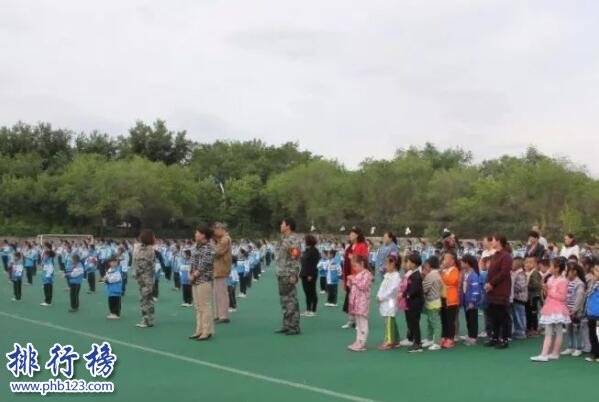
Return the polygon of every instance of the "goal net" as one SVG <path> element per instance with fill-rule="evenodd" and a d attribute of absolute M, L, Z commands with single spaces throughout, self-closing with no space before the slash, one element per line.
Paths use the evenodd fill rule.
<path fill-rule="evenodd" d="M 42 244 L 48 241 L 56 241 L 69 240 L 67 241 L 85 240 L 89 241 L 93 243 L 94 240 L 94 236 L 90 234 L 39 234 L 37 237 L 38 244 Z"/>

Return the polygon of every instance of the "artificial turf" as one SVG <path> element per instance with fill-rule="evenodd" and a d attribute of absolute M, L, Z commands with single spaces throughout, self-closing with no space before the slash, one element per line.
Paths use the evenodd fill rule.
<path fill-rule="evenodd" d="M 496 402 L 511 401 L 542 402 L 590 401 L 596 398 L 590 390 L 596 385 L 599 366 L 571 357 L 548 363 L 531 363 L 529 357 L 539 353 L 540 338 L 513 342 L 509 349 L 500 351 L 479 346 L 458 346 L 451 350 L 410 354 L 404 349 L 382 352 L 375 349 L 384 329 L 375 304 L 371 307 L 369 350 L 364 353 L 351 353 L 345 347 L 354 341 L 354 331 L 339 328 L 346 320 L 340 308 L 322 307 L 324 295 L 320 295 L 319 316 L 301 320 L 302 335 L 291 337 L 272 333 L 282 324 L 275 278 L 271 267 L 250 289 L 248 299 L 238 299 L 238 311 L 232 314 L 232 323 L 217 326 L 215 337 L 207 343 L 187 340 L 195 327 L 194 309 L 180 307 L 181 292 L 171 290 L 171 283 L 161 280 L 160 297 L 156 307 L 156 327 L 141 330 L 133 325 L 139 320 L 136 283 L 131 281 L 123 303 L 122 319 L 118 321 L 106 321 L 107 300 L 101 283 L 96 294 L 86 295 L 87 285 L 82 286 L 80 311 L 76 313 L 68 313 L 68 292 L 63 291 L 65 281 L 57 276 L 54 291 L 54 301 L 51 307 L 41 308 L 42 290 L 38 275 L 31 286 L 23 286 L 23 300 L 11 303 L 12 284 L 4 278 L 0 284 L 0 348 L 4 362 L 0 370 L 0 401 L 33 401 L 43 397 L 32 394 L 11 394 L 8 382 L 16 380 L 5 367 L 7 361 L 3 354 L 12 350 L 13 343 L 31 343 L 39 350 L 42 369 L 32 380 L 41 381 L 51 378 L 43 366 L 49 355 L 48 350 L 54 343 L 71 344 L 81 354 L 88 352 L 92 342 L 100 343 L 104 337 L 125 342 L 111 345 L 119 360 L 110 379 L 117 390 L 112 394 L 51 394 L 44 397 L 59 401 L 70 399 L 85 401 L 108 400 L 137 402 L 190 401 L 334 401 L 353 400 L 395 401 Z M 75 377 L 92 381 L 82 359 L 77 363 Z M 405 321 L 398 315 L 401 334 L 405 334 Z M 300 303 L 303 308 L 303 295 L 299 287 Z"/>

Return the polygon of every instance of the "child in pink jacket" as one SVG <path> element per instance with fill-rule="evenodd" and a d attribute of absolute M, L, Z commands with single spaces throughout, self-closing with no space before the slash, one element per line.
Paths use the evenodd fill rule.
<path fill-rule="evenodd" d="M 347 279 L 350 290 L 349 295 L 349 314 L 355 317 L 356 323 L 356 341 L 347 347 L 350 351 L 361 352 L 366 350 L 366 343 L 368 335 L 368 320 L 370 301 L 370 296 L 373 279 L 372 275 L 367 268 L 368 261 L 364 256 L 357 255 L 353 257 L 352 265 L 352 269 L 355 274 L 348 276 Z"/>
<path fill-rule="evenodd" d="M 545 289 L 546 298 L 541 313 L 541 317 L 539 323 L 545 326 L 545 336 L 541 354 L 538 356 L 531 357 L 531 361 L 542 362 L 546 362 L 559 359 L 563 335 L 562 327 L 571 322 L 570 315 L 567 305 L 567 294 L 568 280 L 562 275 L 566 266 L 566 259 L 561 257 L 551 261 L 549 272 L 551 276 L 548 280 Z M 553 343 L 553 349 L 550 355 L 550 350 Z"/>

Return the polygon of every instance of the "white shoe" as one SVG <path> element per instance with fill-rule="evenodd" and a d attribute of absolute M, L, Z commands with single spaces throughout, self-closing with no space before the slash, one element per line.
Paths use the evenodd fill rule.
<path fill-rule="evenodd" d="M 331 306 L 331 303 L 328 303 L 328 302 L 324 304 L 324 306 L 329 307 Z"/>
<path fill-rule="evenodd" d="M 582 355 L 582 351 L 580 350 L 574 350 L 574 351 L 571 355 L 571 356 L 576 357 L 578 357 Z"/>
<path fill-rule="evenodd" d="M 326 292 L 324 291 L 320 291 L 320 294 L 326 294 Z"/>
<path fill-rule="evenodd" d="M 188 303 L 181 303 L 180 306 L 183 307 L 188 307 Z"/>
<path fill-rule="evenodd" d="M 559 360 L 560 356 L 559 358 L 559 355 L 550 355 L 548 356 L 549 360 Z"/>
<path fill-rule="evenodd" d="M 593 363 L 594 362 L 599 362 L 599 359 L 596 359 L 592 357 L 587 357 L 586 356 L 585 361 Z"/>
<path fill-rule="evenodd" d="M 107 319 L 112 320 L 116 320 L 120 318 L 120 317 L 114 314 L 109 314 L 108 316 L 107 314 Z"/>
<path fill-rule="evenodd" d="M 549 356 L 539 355 L 537 356 L 531 357 L 530 360 L 536 362 L 547 362 L 551 359 L 550 358 Z"/>
<path fill-rule="evenodd" d="M 433 342 L 429 340 L 426 340 L 426 339 L 422 341 L 422 346 L 423 348 L 427 348 L 431 346 L 432 346 Z"/>
<path fill-rule="evenodd" d="M 11 301 L 16 302 L 17 300 L 17 299 L 13 297 L 11 300 Z"/>
<path fill-rule="evenodd" d="M 44 302 L 40 303 L 40 306 L 49 306 L 49 304 Z"/>
<path fill-rule="evenodd" d="M 428 350 L 433 351 L 440 350 L 441 348 L 441 346 L 437 344 L 433 343 L 428 349 Z"/>
<path fill-rule="evenodd" d="M 565 356 L 570 355 L 575 351 L 573 350 L 568 348 L 568 349 L 563 350 L 560 354 L 560 355 Z"/>
<path fill-rule="evenodd" d="M 412 346 L 413 344 L 414 343 L 408 340 L 409 339 L 405 339 L 401 341 L 400 340 L 400 345 L 403 346 Z"/>
<path fill-rule="evenodd" d="M 355 324 L 348 322 L 340 327 L 343 329 L 348 329 L 355 328 Z"/>
<path fill-rule="evenodd" d="M 305 317 L 309 317 L 311 316 L 311 312 L 307 311 L 306 311 L 302 313 L 301 312 L 300 316 Z"/>
<path fill-rule="evenodd" d="M 485 338 L 487 337 L 487 333 L 484 331 L 483 331 L 479 333 L 478 337 Z"/>
<path fill-rule="evenodd" d="M 237 296 L 240 298 L 245 298 L 248 296 L 244 293 L 241 293 Z"/>
<path fill-rule="evenodd" d="M 158 298 L 154 297 L 153 300 L 155 302 L 159 301 L 158 300 Z"/>
<path fill-rule="evenodd" d="M 227 310 L 231 313 L 238 311 L 234 308 L 230 308 Z"/>

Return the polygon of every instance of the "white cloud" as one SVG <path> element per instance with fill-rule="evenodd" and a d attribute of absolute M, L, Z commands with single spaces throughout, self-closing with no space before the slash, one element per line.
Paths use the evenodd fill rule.
<path fill-rule="evenodd" d="M 599 125 L 599 50 L 598 3 L 593 1 L 456 1 L 442 0 L 354 2 L 349 0 L 289 2 L 247 0 L 227 1 L 104 1 L 100 2 L 4 0 L 0 17 L 0 124 L 41 120 L 79 130 L 97 129 L 121 135 L 137 119 L 165 118 L 172 129 L 187 129 L 195 140 L 262 138 L 269 142 L 299 141 L 303 147 L 355 167 L 364 157 L 391 157 L 396 148 L 432 142 L 440 146 L 460 146 L 473 151 L 478 160 L 509 153 L 521 153 L 531 144 L 550 154 L 567 155 L 599 175 L 599 162 L 592 150 L 599 148 L 596 129 Z"/>

